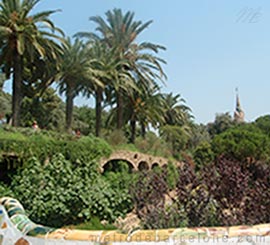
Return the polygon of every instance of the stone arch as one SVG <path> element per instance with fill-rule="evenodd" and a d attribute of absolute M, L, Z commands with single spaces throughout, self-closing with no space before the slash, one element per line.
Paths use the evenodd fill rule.
<path fill-rule="evenodd" d="M 121 161 L 127 163 L 129 170 L 129 172 L 131 172 L 135 170 L 136 170 L 136 166 L 134 166 L 134 164 L 130 161 L 126 159 L 109 159 L 108 161 L 104 162 L 103 166 L 102 167 L 102 172 L 110 171 L 114 171 L 115 168 L 115 172 L 117 172 L 117 168 L 120 160 Z"/>
<path fill-rule="evenodd" d="M 151 169 L 153 169 L 160 166 L 159 165 L 157 162 L 154 162 L 151 167 Z"/>
<path fill-rule="evenodd" d="M 108 164 L 108 162 L 116 160 L 121 160 L 127 162 L 128 162 L 129 166 L 131 166 L 134 171 L 137 171 L 141 169 L 153 169 L 156 165 L 156 163 L 159 167 L 163 167 L 163 166 L 168 164 L 168 159 L 166 159 L 162 157 L 158 157 L 138 152 L 134 152 L 122 150 L 121 150 L 113 152 L 109 157 L 107 157 L 101 158 L 100 163 L 100 170 L 102 173 L 104 169 L 104 166 Z"/>
<path fill-rule="evenodd" d="M 138 166 L 138 170 L 141 171 L 145 170 L 149 170 L 149 165 L 146 161 L 142 161 L 140 162 L 139 162 Z"/>

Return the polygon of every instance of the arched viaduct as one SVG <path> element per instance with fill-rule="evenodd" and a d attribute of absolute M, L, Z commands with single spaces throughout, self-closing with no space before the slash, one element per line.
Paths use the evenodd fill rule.
<path fill-rule="evenodd" d="M 153 168 L 156 166 L 162 167 L 167 165 L 169 161 L 168 159 L 161 157 L 154 156 L 137 152 L 135 152 L 120 150 L 121 151 L 116 151 L 111 154 L 108 158 L 102 158 L 100 162 L 101 171 L 103 171 L 106 164 L 112 161 L 117 160 L 122 160 L 128 162 L 132 167 L 134 171 L 143 170 L 148 170 Z M 181 163 L 176 163 L 179 164 Z"/>

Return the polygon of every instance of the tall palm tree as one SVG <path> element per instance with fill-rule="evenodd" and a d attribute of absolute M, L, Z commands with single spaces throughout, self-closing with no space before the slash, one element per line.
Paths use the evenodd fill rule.
<path fill-rule="evenodd" d="M 133 44 L 135 44 L 135 40 L 139 34 L 149 26 L 153 22 L 151 21 L 144 23 L 140 21 L 134 21 L 134 13 L 129 11 L 124 14 L 120 9 L 114 9 L 111 11 L 106 11 L 106 20 L 99 16 L 92 17 L 89 19 L 97 24 L 96 30 L 99 34 L 80 32 L 78 35 L 82 37 L 98 39 L 103 41 L 111 48 L 116 48 L 116 58 L 120 60 L 125 59 L 133 58 L 130 54 L 130 50 Z M 123 125 L 123 97 L 130 88 L 130 83 L 127 87 L 124 79 L 120 79 L 117 81 L 112 81 L 119 83 L 113 87 L 116 88 L 117 104 L 117 128 L 121 129 Z M 134 67 L 126 66 L 122 66 L 117 69 L 123 70 L 124 69 L 129 71 L 132 73 Z M 148 43 L 148 48 L 150 45 Z"/>
<path fill-rule="evenodd" d="M 166 64 L 165 60 L 157 56 L 160 50 L 165 50 L 167 49 L 163 46 L 146 42 L 144 42 L 139 44 L 135 43 L 131 44 L 129 50 L 125 53 L 125 57 L 129 62 L 129 68 L 131 72 L 134 76 L 137 83 L 140 82 L 146 89 L 150 87 L 155 87 L 157 80 L 161 81 L 163 84 L 166 77 L 166 75 L 161 65 L 162 64 Z"/>
<path fill-rule="evenodd" d="M 60 46 L 55 41 L 56 39 L 62 41 L 61 37 L 54 32 L 56 31 L 62 34 L 61 30 L 55 27 L 53 23 L 49 18 L 51 14 L 55 13 L 57 11 L 47 11 L 31 14 L 31 12 L 40 1 L 41 0 L 2 0 L 0 3 L 0 36 L 1 44 L 0 59 L 4 64 L 5 71 L 8 76 L 12 73 L 13 77 L 12 104 L 12 122 L 13 126 L 19 126 L 20 122 L 20 106 L 22 97 L 22 93 L 21 89 L 23 80 L 22 76 L 25 62 L 33 60 L 36 51 L 40 57 L 44 58 L 48 55 L 52 55 L 55 59 L 60 48 Z"/>
<path fill-rule="evenodd" d="M 23 82 L 22 91 L 24 97 L 29 97 L 29 98 L 41 96 L 50 85 L 54 82 L 59 68 L 59 64 L 62 51 L 61 49 L 61 53 L 58 53 L 58 59 L 56 60 L 48 54 L 45 58 L 40 57 L 36 51 L 34 58 L 31 62 L 24 62 L 23 78 Z"/>
<path fill-rule="evenodd" d="M 161 58 L 156 56 L 160 49 L 165 50 L 165 47 L 145 42 L 140 44 L 131 44 L 129 50 L 126 52 L 125 57 L 129 62 L 129 66 L 130 70 L 134 77 L 135 82 L 140 91 L 138 92 L 135 90 L 128 94 L 131 106 L 130 104 L 131 111 L 132 111 L 130 120 L 131 130 L 131 142 L 134 143 L 136 126 L 136 121 L 139 120 L 141 127 L 141 133 L 144 138 L 146 126 L 149 122 L 153 125 L 157 125 L 160 120 L 162 115 L 160 106 L 163 99 L 157 91 L 159 91 L 159 87 L 157 84 L 157 80 L 164 82 L 166 76 L 161 65 L 161 63 L 165 64 L 166 62 Z M 157 113 L 155 112 L 160 111 Z"/>
<path fill-rule="evenodd" d="M 129 73 L 120 67 L 129 65 L 124 59 L 120 60 L 116 58 L 115 52 L 116 52 L 115 48 L 111 48 L 107 46 L 105 42 L 98 40 L 91 40 L 87 42 L 87 46 L 89 49 L 89 54 L 92 60 L 92 65 L 96 72 L 95 77 L 96 81 L 88 83 L 87 90 L 88 95 L 94 93 L 96 102 L 96 121 L 95 132 L 97 137 L 100 136 L 101 122 L 102 107 L 102 103 L 104 100 L 104 91 L 108 95 L 113 86 L 121 83 L 116 83 L 110 84 L 110 80 L 117 81 L 123 79 L 126 84 L 130 84 L 132 87 L 132 79 Z M 107 98 L 107 102 L 111 99 Z"/>
<path fill-rule="evenodd" d="M 69 37 L 66 42 L 63 46 L 63 54 L 61 58 L 61 63 L 59 69 L 59 74 L 57 75 L 57 79 L 59 82 L 59 90 L 61 94 L 65 94 L 66 98 L 66 130 L 71 133 L 72 125 L 74 98 L 87 87 L 87 89 L 89 85 L 89 81 L 96 82 L 100 87 L 103 84 L 95 79 L 95 75 L 99 75 L 98 72 L 94 69 L 92 64 L 93 60 L 91 59 L 89 49 L 78 39 L 76 39 L 73 44 Z"/>

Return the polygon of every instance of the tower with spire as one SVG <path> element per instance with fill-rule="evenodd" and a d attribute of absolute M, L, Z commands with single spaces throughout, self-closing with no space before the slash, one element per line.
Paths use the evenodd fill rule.
<path fill-rule="evenodd" d="M 236 88 L 236 107 L 234 113 L 234 119 L 237 123 L 241 123 L 245 121 L 244 120 L 245 114 L 240 105 L 240 101 L 239 97 L 238 88 Z"/>

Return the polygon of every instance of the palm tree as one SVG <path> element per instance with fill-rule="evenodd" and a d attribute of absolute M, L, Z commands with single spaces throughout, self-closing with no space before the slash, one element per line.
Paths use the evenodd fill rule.
<path fill-rule="evenodd" d="M 158 86 L 154 86 L 147 89 L 143 89 L 138 92 L 134 91 L 132 95 L 128 97 L 128 103 L 126 107 L 129 110 L 124 110 L 130 115 L 128 116 L 130 123 L 131 133 L 131 137 L 130 139 L 131 143 L 135 143 L 136 131 L 136 127 L 137 121 L 141 128 L 141 135 L 144 139 L 147 125 L 151 124 L 154 128 L 162 123 L 163 117 L 163 97 L 159 92 L 160 88 Z"/>
<path fill-rule="evenodd" d="M 117 81 L 123 79 L 126 84 L 130 84 L 132 87 L 132 80 L 129 73 L 120 68 L 124 65 L 128 65 L 126 61 L 117 59 L 115 54 L 116 50 L 113 48 L 109 48 L 103 41 L 97 40 L 91 40 L 86 43 L 89 49 L 89 53 L 92 60 L 92 65 L 96 72 L 95 76 L 92 77 L 92 79 L 96 79 L 96 81 L 90 81 L 87 88 L 86 93 L 88 96 L 94 93 L 96 102 L 96 121 L 95 132 L 97 137 L 100 136 L 101 122 L 102 107 L 102 103 L 104 100 L 104 91 L 108 95 L 112 89 L 112 85 L 121 84 L 119 83 L 110 84 L 110 80 Z M 107 102 L 111 99 L 107 98 Z"/>
<path fill-rule="evenodd" d="M 48 54 L 46 58 L 40 57 L 36 51 L 34 58 L 31 62 L 26 62 L 24 63 L 22 91 L 23 95 L 30 98 L 42 96 L 45 91 L 55 80 L 59 67 L 59 63 L 62 51 L 57 55 L 59 60 L 56 60 Z"/>
<path fill-rule="evenodd" d="M 51 14 L 55 13 L 57 11 L 46 11 L 34 14 L 30 13 L 41 0 L 2 0 L 0 3 L 0 34 L 1 46 L 0 59 L 3 63 L 5 71 L 8 76 L 12 73 L 13 77 L 12 104 L 12 122 L 13 126 L 19 126 L 20 122 L 20 106 L 23 94 L 21 90 L 23 78 L 22 77 L 25 61 L 32 61 L 36 52 L 44 59 L 47 55 L 51 55 L 56 58 L 60 47 L 55 41 L 56 39 L 62 41 L 61 37 L 53 32 L 56 31 L 62 33 L 60 29 L 56 28 L 49 18 Z"/>
<path fill-rule="evenodd" d="M 191 109 L 187 106 L 185 105 L 185 101 L 181 96 L 180 94 L 174 95 L 173 96 L 173 93 L 166 94 L 167 93 L 163 94 L 164 104 L 165 113 L 164 114 L 164 124 L 167 125 L 175 125 L 182 126 L 188 123 L 192 117 L 191 113 Z"/>
<path fill-rule="evenodd" d="M 191 114 L 191 109 L 185 105 L 185 100 L 179 95 L 181 94 L 173 95 L 173 92 L 168 94 L 163 94 L 164 112 L 164 118 L 163 123 L 159 129 L 160 135 L 165 139 L 167 143 L 171 145 L 173 154 L 176 154 L 180 150 L 185 148 L 188 141 L 191 135 L 191 120 L 193 117 Z"/>
<path fill-rule="evenodd" d="M 163 46 L 146 42 L 138 44 L 135 43 L 131 44 L 129 50 L 125 53 L 125 57 L 129 62 L 129 68 L 134 76 L 137 83 L 141 82 L 146 89 L 153 86 L 154 88 L 156 85 L 156 80 L 160 80 L 163 84 L 166 78 L 166 74 L 165 74 L 161 64 L 166 64 L 165 60 L 157 56 L 160 50 L 165 50 L 167 49 Z"/>
<path fill-rule="evenodd" d="M 59 82 L 59 88 L 60 94 L 65 94 L 66 98 L 66 130 L 71 133 L 72 125 L 74 99 L 74 98 L 87 87 L 89 86 L 88 82 L 95 80 L 94 72 L 92 64 L 93 60 L 91 60 L 89 49 L 77 38 L 73 44 L 69 37 L 66 42 L 63 46 L 63 54 L 61 58 L 61 63 L 59 69 L 59 74 L 57 75 L 57 79 Z M 102 85 L 100 82 L 99 84 L 101 87 Z"/>
<path fill-rule="evenodd" d="M 156 126 L 161 119 L 160 115 L 162 115 L 160 106 L 163 99 L 157 91 L 159 91 L 159 87 L 157 84 L 157 79 L 164 83 L 166 76 L 162 68 L 161 63 L 165 64 L 166 62 L 162 59 L 156 56 L 160 49 L 165 50 L 165 47 L 146 42 L 139 44 L 131 44 L 130 49 L 126 52 L 125 57 L 129 62 L 129 66 L 130 70 L 134 77 L 135 82 L 139 91 L 134 90 L 130 93 L 129 98 L 130 102 L 131 114 L 130 122 L 131 128 L 131 141 L 133 144 L 135 139 L 136 121 L 138 120 L 140 121 L 141 129 L 141 133 L 144 138 L 146 125 L 150 122 Z M 160 111 L 157 113 L 155 112 Z"/>
<path fill-rule="evenodd" d="M 78 33 L 79 36 L 88 38 L 101 40 L 107 44 L 109 48 L 114 48 L 116 51 L 115 55 L 118 60 L 133 58 L 130 54 L 132 53 L 130 50 L 133 44 L 135 44 L 135 40 L 139 34 L 149 26 L 153 22 L 151 21 L 144 23 L 140 21 L 134 21 L 134 13 L 129 11 L 126 13 L 124 15 L 120 9 L 113 9 L 115 10 L 106 12 L 106 20 L 99 16 L 92 17 L 89 19 L 97 24 L 96 32 L 97 31 L 99 35 L 92 33 L 88 33 L 82 32 Z M 123 125 L 123 95 L 130 91 L 130 82 L 127 86 L 125 79 L 120 79 L 112 82 L 118 84 L 113 86 L 116 90 L 117 116 L 117 128 L 121 129 Z M 134 71 L 134 67 L 131 67 L 132 61 L 129 66 L 125 65 L 118 68 L 122 73 L 124 69 L 131 73 Z M 147 45 L 150 47 L 150 44 Z M 134 85 L 132 89 L 134 89 Z"/>

